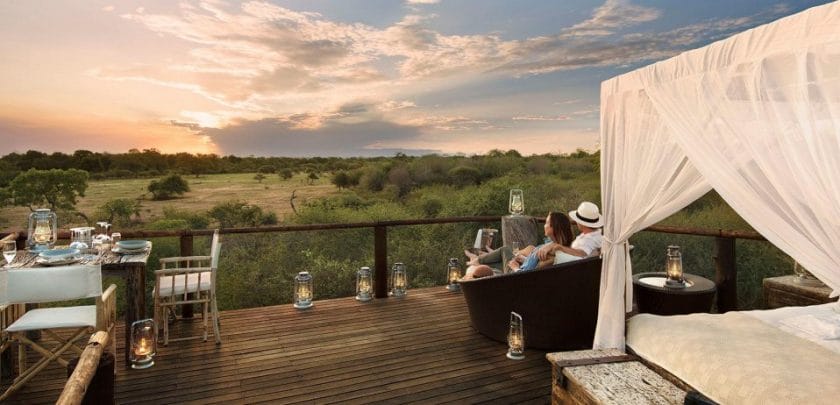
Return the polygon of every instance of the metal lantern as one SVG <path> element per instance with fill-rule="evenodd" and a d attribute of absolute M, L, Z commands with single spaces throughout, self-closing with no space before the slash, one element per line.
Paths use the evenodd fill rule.
<path fill-rule="evenodd" d="M 450 258 L 448 263 L 447 270 L 447 278 L 448 282 L 447 289 L 454 292 L 456 291 L 460 291 L 460 286 L 457 281 L 461 278 L 461 267 L 457 258 Z"/>
<path fill-rule="evenodd" d="M 371 271 L 369 267 L 362 267 L 357 271 L 356 286 L 356 300 L 360 301 L 365 302 L 372 300 L 372 288 L 373 284 L 372 275 Z"/>
<path fill-rule="evenodd" d="M 406 295 L 407 289 L 407 276 L 405 264 L 398 262 L 393 265 L 391 276 L 391 295 L 395 297 L 402 297 Z"/>
<path fill-rule="evenodd" d="M 665 286 L 669 288 L 685 288 L 686 286 L 683 274 L 683 270 L 681 254 L 679 250 L 679 246 L 672 245 L 667 247 L 666 279 Z"/>
<path fill-rule="evenodd" d="M 130 346 L 131 344 L 130 358 L 131 368 L 136 369 L 144 369 L 154 365 L 154 357 L 156 353 L 157 331 L 155 323 L 152 319 L 144 319 L 131 323 Z"/>
<path fill-rule="evenodd" d="M 523 190 L 519 189 L 511 189 L 509 199 L 509 212 L 513 215 L 522 215 L 524 212 L 524 197 Z"/>
<path fill-rule="evenodd" d="M 294 303 L 294 307 L 300 309 L 306 309 L 313 306 L 313 280 L 309 272 L 303 271 L 305 272 L 299 272 L 295 279 Z"/>
<path fill-rule="evenodd" d="M 57 215 L 48 209 L 38 209 L 30 214 L 28 225 L 28 247 L 34 251 L 39 251 L 51 249 L 57 241 L 57 233 L 58 229 L 57 222 Z"/>
<path fill-rule="evenodd" d="M 509 348 L 507 354 L 508 359 L 519 360 L 524 359 L 525 341 L 523 321 L 522 316 L 515 312 L 511 312 L 510 317 L 510 321 L 508 337 L 508 344 Z"/>

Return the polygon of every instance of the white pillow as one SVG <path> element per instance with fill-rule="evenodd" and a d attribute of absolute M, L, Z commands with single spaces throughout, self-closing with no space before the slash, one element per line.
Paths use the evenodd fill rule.
<path fill-rule="evenodd" d="M 555 253 L 554 264 L 558 264 L 582 259 L 582 257 L 575 256 L 564 252 L 559 252 L 559 251 Z"/>

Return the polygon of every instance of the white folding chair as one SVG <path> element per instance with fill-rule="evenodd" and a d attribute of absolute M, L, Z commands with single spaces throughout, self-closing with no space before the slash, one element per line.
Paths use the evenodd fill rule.
<path fill-rule="evenodd" d="M 204 329 L 202 339 L 207 342 L 208 332 L 208 312 L 212 319 L 216 345 L 221 343 L 219 327 L 219 315 L 216 300 L 216 276 L 219 260 L 221 245 L 219 238 L 219 233 L 217 229 L 213 235 L 209 256 L 195 256 L 164 258 L 160 259 L 161 269 L 155 271 L 154 304 L 154 318 L 159 330 L 163 330 L 163 344 L 167 345 L 170 340 L 175 341 L 197 338 L 199 336 L 184 337 L 173 339 L 169 339 L 169 330 L 168 313 L 180 305 L 202 304 L 203 324 Z"/>
<path fill-rule="evenodd" d="M 0 269 L 0 305 L 16 305 L 30 303 L 45 303 L 90 298 L 96 298 L 96 305 L 42 308 L 24 312 L 2 332 L 5 339 L 10 343 L 18 343 L 18 354 L 19 374 L 12 384 L 0 398 L 0 403 L 22 386 L 54 360 L 66 368 L 69 362 L 60 356 L 69 350 L 81 355 L 83 349 L 75 344 L 86 335 L 98 331 L 108 331 L 110 338 L 111 348 L 115 351 L 114 327 L 116 318 L 116 286 L 112 285 L 103 293 L 102 288 L 101 269 L 99 265 L 78 265 L 73 266 L 15 269 Z M 56 345 L 50 349 L 45 346 L 46 340 L 37 342 L 31 340 L 25 335 L 28 331 L 42 330 Z M 26 351 L 24 346 L 29 346 L 44 357 L 27 369 L 26 364 Z M 69 333 L 57 334 L 58 330 L 69 330 Z"/>

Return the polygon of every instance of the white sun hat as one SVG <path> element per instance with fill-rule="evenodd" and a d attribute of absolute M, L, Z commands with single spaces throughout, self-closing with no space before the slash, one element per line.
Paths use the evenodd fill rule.
<path fill-rule="evenodd" d="M 590 228 L 599 228 L 603 226 L 603 224 L 599 209 L 597 205 L 587 201 L 583 201 L 576 210 L 569 212 L 569 216 L 576 222 Z"/>

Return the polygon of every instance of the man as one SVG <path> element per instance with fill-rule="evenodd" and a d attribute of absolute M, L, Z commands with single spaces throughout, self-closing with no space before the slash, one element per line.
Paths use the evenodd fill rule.
<path fill-rule="evenodd" d="M 551 253 L 560 250 L 571 255 L 581 257 L 587 257 L 600 250 L 603 238 L 601 230 L 603 223 L 598 206 L 588 201 L 584 201 L 579 205 L 578 209 L 569 212 L 569 217 L 574 221 L 578 228 L 579 234 L 572 243 L 570 247 L 564 247 L 556 243 L 548 244 L 539 249 L 538 256 L 541 260 L 546 260 Z"/>

